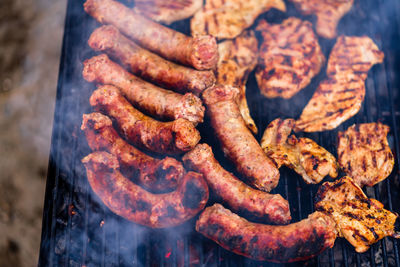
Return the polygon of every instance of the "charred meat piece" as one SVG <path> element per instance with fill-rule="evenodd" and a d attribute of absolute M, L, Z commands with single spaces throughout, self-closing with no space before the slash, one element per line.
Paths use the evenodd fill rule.
<path fill-rule="evenodd" d="M 296 122 L 292 119 L 283 120 L 278 118 L 269 124 L 265 131 L 261 141 L 261 145 L 268 157 L 274 161 L 278 167 L 284 165 L 294 170 L 303 177 L 304 181 L 309 184 L 316 184 L 322 181 L 323 178 L 328 175 L 334 178 L 338 176 L 338 168 L 336 160 L 334 156 L 322 147 L 312 140 L 308 138 L 298 138 L 293 135 L 289 136 Z"/>
<path fill-rule="evenodd" d="M 152 119 L 134 108 L 124 97 L 116 87 L 109 85 L 103 85 L 93 92 L 90 98 L 90 105 L 98 111 L 102 111 L 114 119 L 120 130 L 122 135 L 136 146 L 140 147 L 159 154 L 179 154 L 191 150 L 200 141 L 200 135 L 192 123 L 184 119 L 179 119 L 169 122 L 162 122 Z"/>
<path fill-rule="evenodd" d="M 355 248 L 357 252 L 361 253 L 367 251 L 372 244 L 387 236 L 391 236 L 396 238 L 400 238 L 399 220 L 398 215 L 391 212 L 383 208 L 383 204 L 376 200 L 368 198 L 363 192 L 359 186 L 357 186 L 351 178 L 346 176 L 334 182 L 324 182 L 317 192 L 316 198 L 315 209 L 325 213 L 330 216 L 336 222 L 339 235 L 348 240 Z"/>
<path fill-rule="evenodd" d="M 203 0 L 135 0 L 134 11 L 141 14 L 146 16 L 156 21 L 163 23 L 170 24 L 175 21 L 182 20 L 190 17 L 197 11 L 201 8 L 203 4 Z"/>
<path fill-rule="evenodd" d="M 231 173 L 225 170 L 217 161 L 214 157 L 211 147 L 206 144 L 198 144 L 195 148 L 184 155 L 183 160 L 186 168 L 201 173 L 206 180 L 213 193 L 216 195 L 234 211 L 246 215 L 274 224 L 285 224 L 289 223 L 291 219 L 289 205 L 288 201 L 284 199 L 281 195 L 267 193 L 253 188 L 245 184 Z"/>
<path fill-rule="evenodd" d="M 372 66 L 383 61 L 383 54 L 377 47 L 369 37 L 355 37 L 339 36 L 329 58 L 327 70 L 327 78 L 322 81 L 307 105 L 304 109 L 300 117 L 296 122 L 295 131 L 313 132 L 330 130 L 335 128 L 348 119 L 358 113 L 360 109 L 365 96 L 365 81 L 367 73 Z"/>
<path fill-rule="evenodd" d="M 290 17 L 279 24 L 269 24 L 264 20 L 260 21 L 256 29 L 261 33 L 263 40 L 260 49 L 260 58 L 256 73 L 256 77 L 258 85 L 262 94 L 269 98 L 281 97 L 287 99 L 292 97 L 309 84 L 314 76 L 318 74 L 325 60 L 324 56 L 319 45 L 317 36 L 314 34 L 311 23 L 307 21 L 303 21 L 294 17 Z"/>
<path fill-rule="evenodd" d="M 308 218 L 296 223 L 282 226 L 276 226 L 253 223 L 246 220 L 233 213 L 219 204 L 215 204 L 203 211 L 196 223 L 196 230 L 208 238 L 214 241 L 224 248 L 235 253 L 252 259 L 282 263 L 305 260 L 314 257 L 326 249 L 333 247 L 336 237 L 335 223 L 330 217 L 320 212 L 315 212 L 308 216 Z"/>
<path fill-rule="evenodd" d="M 84 10 L 102 24 L 109 24 L 113 25 L 125 35 L 137 43 L 142 47 L 151 51 L 169 60 L 182 63 L 184 65 L 188 65 L 200 70 L 215 69 L 218 59 L 218 55 L 216 39 L 209 35 L 190 37 L 155 22 L 139 14 L 117 1 L 111 0 L 87 0 L 84 4 Z"/>
<path fill-rule="evenodd" d="M 153 194 L 143 189 L 129 180 L 120 173 L 118 161 L 116 157 L 104 151 L 102 152 L 95 152 L 82 159 L 82 163 L 85 165 L 89 182 L 92 189 L 101 200 L 112 212 L 133 222 L 153 228 L 160 228 L 171 227 L 179 225 L 195 216 L 199 211 L 203 209 L 208 199 L 209 194 L 207 185 L 201 174 L 193 172 L 188 172 L 184 177 L 176 190 L 170 193 L 160 194 Z"/>
<path fill-rule="evenodd" d="M 365 123 L 351 126 L 346 131 L 338 133 L 338 159 L 340 166 L 348 176 L 352 177 L 355 183 L 361 187 L 365 185 L 372 186 L 387 178 L 392 171 L 394 164 L 394 158 L 389 146 L 387 139 L 387 135 L 390 130 L 389 126 L 384 125 L 380 123 Z"/>
<path fill-rule="evenodd" d="M 335 38 L 337 34 L 336 30 L 338 23 L 343 16 L 352 8 L 354 0 L 289 0 L 294 3 L 297 9 L 305 15 L 316 15 L 317 19 L 316 28 L 317 34 L 325 38 Z"/>
<path fill-rule="evenodd" d="M 253 133 L 257 134 L 257 128 L 253 120 L 250 115 L 246 97 L 246 85 L 249 74 L 255 67 L 257 63 L 258 51 L 258 42 L 253 31 L 248 30 L 244 32 L 233 40 L 227 40 L 218 44 L 219 58 L 217 69 L 217 83 L 234 86 L 239 89 L 239 96 L 237 100 L 240 112 L 248 127 Z"/>
<path fill-rule="evenodd" d="M 183 95 L 158 87 L 139 78 L 131 74 L 121 66 L 114 62 L 105 54 L 100 54 L 84 61 L 84 67 L 82 72 L 83 76 L 87 81 L 96 83 L 112 85 L 118 88 L 121 92 L 130 102 L 141 110 L 153 116 L 163 119 L 173 120 L 181 118 L 186 119 L 196 125 L 198 123 L 203 121 L 204 113 L 205 109 L 200 98 L 191 93 L 187 93 Z"/>
<path fill-rule="evenodd" d="M 125 140 L 121 138 L 113 127 L 112 122 L 110 118 L 100 113 L 93 113 L 89 114 L 84 114 L 81 128 L 85 133 L 88 144 L 93 151 L 107 151 L 117 157 L 123 174 L 129 178 L 132 178 L 149 191 L 156 192 L 163 192 L 175 189 L 178 183 L 182 178 L 184 174 L 184 169 L 181 163 L 173 158 L 167 157 L 161 159 L 157 159 L 147 155 L 129 144 Z"/>
<path fill-rule="evenodd" d="M 113 58 L 118 60 L 133 73 L 140 76 L 144 79 L 154 83 L 164 88 L 167 88 L 182 93 L 191 92 L 198 95 L 205 89 L 211 86 L 215 83 L 215 78 L 214 74 L 211 70 L 201 71 L 197 70 L 170 62 L 147 50 L 142 48 L 121 34 L 118 29 L 111 25 L 107 25 L 96 29 L 91 35 L 88 42 L 89 46 L 96 51 L 105 52 Z"/>
<path fill-rule="evenodd" d="M 238 0 L 206 0 L 205 6 L 195 14 L 191 21 L 191 31 L 193 36 L 207 34 L 217 37 L 219 39 L 231 39 L 237 37 L 244 30 L 252 25 L 258 16 L 272 8 L 275 8 L 282 11 L 287 10 L 283 0 L 250 0 L 246 1 Z"/>
<path fill-rule="evenodd" d="M 236 166 L 236 169 L 245 176 L 250 184 L 261 190 L 268 192 L 277 186 L 279 179 L 279 172 L 272 160 L 268 158 L 246 125 L 239 110 L 237 103 L 237 99 L 239 92 L 237 88 L 226 85 L 217 85 L 207 89 L 203 93 L 203 99 L 213 128 L 225 154 Z"/>

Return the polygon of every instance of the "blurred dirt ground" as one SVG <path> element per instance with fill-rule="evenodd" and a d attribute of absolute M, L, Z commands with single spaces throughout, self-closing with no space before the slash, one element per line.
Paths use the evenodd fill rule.
<path fill-rule="evenodd" d="M 0 0 L 0 7 L 0 267 L 37 266 L 41 229 L 44 195 L 49 152 L 59 64 L 66 6 L 67 0 Z"/>

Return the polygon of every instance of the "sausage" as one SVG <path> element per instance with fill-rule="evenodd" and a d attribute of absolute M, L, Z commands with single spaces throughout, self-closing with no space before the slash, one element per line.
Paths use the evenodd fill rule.
<path fill-rule="evenodd" d="M 202 35 L 194 37 L 190 37 L 153 21 L 141 15 L 136 13 L 131 9 L 116 1 L 110 0 L 87 0 L 84 4 L 84 10 L 102 24 L 111 24 L 118 28 L 122 33 L 136 42 L 142 47 L 147 49 L 167 59 L 187 65 L 192 66 L 199 70 L 215 69 L 218 61 L 218 51 L 215 37 L 208 35 Z"/>
<path fill-rule="evenodd" d="M 105 115 L 98 113 L 91 113 L 89 114 L 84 114 L 81 129 L 85 132 L 86 138 L 90 148 L 94 151 L 105 150 L 117 157 L 123 174 L 129 178 L 134 177 L 137 182 L 146 189 L 153 192 L 162 192 L 172 190 L 176 188 L 178 183 L 183 177 L 184 171 L 182 164 L 173 158 L 167 157 L 160 160 L 147 155 L 129 144 L 125 140 L 121 138 L 113 127 L 111 119 Z"/>
<path fill-rule="evenodd" d="M 133 222 L 153 228 L 159 228 L 172 227 L 181 224 L 196 215 L 199 211 L 203 209 L 208 199 L 209 194 L 207 185 L 201 174 L 190 172 L 186 174 L 176 190 L 170 193 L 160 194 L 153 194 L 143 189 L 126 178 L 118 171 L 119 165 L 116 157 L 106 152 L 95 152 L 82 159 L 82 162 L 85 166 L 89 183 L 92 189 L 101 200 L 112 212 Z"/>
<path fill-rule="evenodd" d="M 87 81 L 113 85 L 119 88 L 128 100 L 136 106 L 149 114 L 159 118 L 172 120 L 180 118 L 187 119 L 195 124 L 203 122 L 204 112 L 205 109 L 200 99 L 191 93 L 187 93 L 183 95 L 167 90 L 160 88 L 137 77 L 129 73 L 119 65 L 111 60 L 104 54 L 93 57 L 84 61 L 83 76 Z"/>
<path fill-rule="evenodd" d="M 163 122 L 157 121 L 145 115 L 133 107 L 122 95 L 116 87 L 109 85 L 103 85 L 93 92 L 90 98 L 90 104 L 98 111 L 103 111 L 111 117 L 115 119 L 124 137 L 130 141 L 136 146 L 141 147 L 153 152 L 163 154 L 177 154 L 191 150 L 200 140 L 200 135 L 192 123 L 186 120 L 181 118 L 171 122 Z"/>
<path fill-rule="evenodd" d="M 287 224 L 291 219 L 288 201 L 284 199 L 281 195 L 275 195 L 254 189 L 247 185 L 241 181 L 231 173 L 227 171 L 218 163 L 213 154 L 211 147 L 206 144 L 198 144 L 194 149 L 186 153 L 182 159 L 186 168 L 191 169 L 202 174 L 212 191 L 226 203 L 233 211 L 260 219 L 266 222 L 277 224 Z"/>
<path fill-rule="evenodd" d="M 142 48 L 121 34 L 118 29 L 111 25 L 107 25 L 99 28 L 94 31 L 90 37 L 88 43 L 90 47 L 96 51 L 101 51 L 106 53 L 114 59 L 118 59 L 121 63 L 129 68 L 133 73 L 138 75 L 145 79 L 158 85 L 181 93 L 191 92 L 198 96 L 204 90 L 214 84 L 216 79 L 214 74 L 211 70 L 200 71 L 170 62 L 147 50 Z"/>
<path fill-rule="evenodd" d="M 282 263 L 306 260 L 317 255 L 326 249 L 333 247 L 336 237 L 335 223 L 330 217 L 320 212 L 314 212 L 305 219 L 296 223 L 282 226 L 259 224 L 250 222 L 233 213 L 219 204 L 215 204 L 203 211 L 196 223 L 196 230 L 208 238 L 214 241 L 224 248 L 235 253 L 252 259 Z"/>
<path fill-rule="evenodd" d="M 223 151 L 227 156 L 236 166 L 237 170 L 247 178 L 249 183 L 261 190 L 268 192 L 277 186 L 279 179 L 279 171 L 275 165 L 265 154 L 257 141 L 247 127 L 240 113 L 236 100 L 238 96 L 239 92 L 237 88 L 227 85 L 217 85 L 204 91 L 202 96 L 213 128 L 222 146 Z"/>

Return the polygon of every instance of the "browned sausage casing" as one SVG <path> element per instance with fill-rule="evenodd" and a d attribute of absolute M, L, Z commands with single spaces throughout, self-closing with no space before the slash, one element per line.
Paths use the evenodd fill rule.
<path fill-rule="evenodd" d="M 238 254 L 252 259 L 282 263 L 305 260 L 315 256 L 328 248 L 333 247 L 336 237 L 335 223 L 331 218 L 320 212 L 313 212 L 308 218 L 296 223 L 282 226 L 275 226 L 253 223 L 246 220 L 233 213 L 219 204 L 215 204 L 203 211 L 196 223 L 196 230 L 205 236 L 211 239 L 226 249 Z"/>
<path fill-rule="evenodd" d="M 195 148 L 184 155 L 182 159 L 186 168 L 191 169 L 197 172 L 201 173 L 214 193 L 222 199 L 232 210 L 261 219 L 266 222 L 277 224 L 287 224 L 291 219 L 288 201 L 278 194 L 274 195 L 261 191 L 252 188 L 241 181 L 231 173 L 227 171 L 218 163 L 213 154 L 211 147 L 206 144 L 198 144 Z"/>
<path fill-rule="evenodd" d="M 136 13 L 131 9 L 116 1 L 110 0 L 87 0 L 84 5 L 85 11 L 101 23 L 106 24 L 111 24 L 118 28 L 122 33 L 136 42 L 141 46 L 170 60 L 179 62 L 185 65 L 189 65 L 200 70 L 215 69 L 218 59 L 218 52 L 216 39 L 209 35 L 190 37 L 146 18 Z"/>
<path fill-rule="evenodd" d="M 109 59 L 108 55 L 102 54 L 93 57 L 84 61 L 83 77 L 90 82 L 95 82 L 103 84 L 109 84 L 118 87 L 128 100 L 136 106 L 147 113 L 162 119 L 167 119 L 171 120 L 181 118 L 186 119 L 196 124 L 203 121 L 204 113 L 205 109 L 200 98 L 191 93 L 187 93 L 183 95 L 167 90 L 163 89 L 134 76 L 121 67 L 121 66 Z"/>
<path fill-rule="evenodd" d="M 147 155 L 129 144 L 121 138 L 113 127 L 112 122 L 110 118 L 100 113 L 92 113 L 90 114 L 84 114 L 81 128 L 85 133 L 88 144 L 93 151 L 105 150 L 117 157 L 120 164 L 122 173 L 130 178 L 134 177 L 142 186 L 148 190 L 156 192 L 168 191 L 176 188 L 177 184 L 183 176 L 184 170 L 182 164 L 173 158 L 167 157 L 160 160 Z"/>
<path fill-rule="evenodd" d="M 247 127 L 240 113 L 236 100 L 239 92 L 237 88 L 226 85 L 217 85 L 204 91 L 203 95 L 203 99 L 206 105 L 207 111 L 216 134 L 221 143 L 224 152 L 230 160 L 234 162 L 238 171 L 244 175 L 250 183 L 259 189 L 268 192 L 277 186 L 279 179 L 279 171 L 272 161 L 266 156 L 259 144 Z"/>
<path fill-rule="evenodd" d="M 107 25 L 96 29 L 92 34 L 88 42 L 89 46 L 96 51 L 101 51 L 105 52 L 113 58 L 118 59 L 134 73 L 160 86 L 182 93 L 191 92 L 198 95 L 204 90 L 214 84 L 216 79 L 214 74 L 211 70 L 204 71 L 200 71 L 176 64 L 162 58 L 142 48 L 121 34 L 118 29 L 111 25 Z"/>
<path fill-rule="evenodd" d="M 90 99 L 90 104 L 98 110 L 103 111 L 110 116 L 115 119 L 124 137 L 136 145 L 157 153 L 164 154 L 177 154 L 191 150 L 200 140 L 200 135 L 192 123 L 184 119 L 180 119 L 170 122 L 159 122 L 145 115 L 134 108 L 122 95 L 116 87 L 109 85 L 103 85 L 94 91 Z"/>
<path fill-rule="evenodd" d="M 118 171 L 119 165 L 116 157 L 104 151 L 102 152 L 95 152 L 85 157 L 82 161 L 86 168 L 88 179 L 92 189 L 109 209 L 116 214 L 126 219 L 139 224 L 154 228 L 160 228 L 176 226 L 195 216 L 198 212 L 204 208 L 209 196 L 207 184 L 202 177 L 202 175 L 194 172 L 188 172 L 184 177 L 182 181 L 174 192 L 163 194 L 153 194 L 143 189 L 126 178 Z"/>

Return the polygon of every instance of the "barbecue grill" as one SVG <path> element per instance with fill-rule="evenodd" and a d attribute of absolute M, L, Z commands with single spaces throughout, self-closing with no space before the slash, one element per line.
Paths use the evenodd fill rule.
<path fill-rule="evenodd" d="M 68 3 L 58 86 L 44 208 L 42 236 L 38 266 L 229 266 L 281 266 L 273 263 L 254 261 L 229 252 L 194 231 L 195 218 L 178 227 L 158 230 L 150 229 L 134 224 L 110 212 L 93 193 L 87 181 L 85 170 L 80 160 L 90 152 L 83 133 L 80 129 L 82 114 L 90 112 L 89 97 L 95 86 L 84 81 L 81 75 L 84 60 L 94 55 L 86 43 L 90 33 L 99 25 L 83 11 L 84 0 L 75 0 Z M 400 213 L 400 188 L 399 173 L 400 145 L 399 140 L 400 106 L 399 79 L 396 75 L 400 72 L 400 0 L 355 0 L 353 8 L 341 21 L 338 28 L 339 34 L 354 35 L 369 35 L 385 54 L 384 63 L 376 66 L 370 71 L 366 84 L 366 97 L 362 108 L 358 114 L 334 130 L 321 133 L 301 134 L 312 139 L 336 155 L 337 132 L 342 131 L 354 123 L 379 121 L 390 126 L 389 143 L 394 154 L 396 163 L 392 174 L 384 181 L 373 187 L 364 189 L 367 195 L 382 202 L 388 210 Z M 306 262 L 293 263 L 286 266 L 400 266 L 400 242 L 392 238 L 386 238 L 373 245 L 367 253 L 360 254 L 344 239 L 338 238 L 333 248 Z M 247 93 L 250 110 L 259 130 L 258 141 L 269 122 L 276 118 L 297 118 L 320 81 L 325 77 L 324 68 L 310 85 L 290 100 L 264 98 L 260 95 L 253 73 L 249 78 Z M 299 176 L 289 169 L 281 168 L 281 181 L 273 193 L 279 193 L 289 201 L 294 222 L 307 217 L 313 210 L 313 199 L 319 185 L 306 185 Z M 202 136 L 201 142 L 206 142 L 212 146 L 216 157 L 226 169 L 235 173 L 234 167 L 224 157 L 207 120 L 198 127 Z M 288 12 L 284 13 L 272 10 L 261 16 L 271 22 L 279 22 L 291 15 L 301 16 L 291 4 L 287 2 Z M 173 23 L 172 28 L 190 34 L 189 20 Z M 327 58 L 335 40 L 320 39 L 320 44 Z M 210 199 L 209 204 L 215 200 Z"/>

